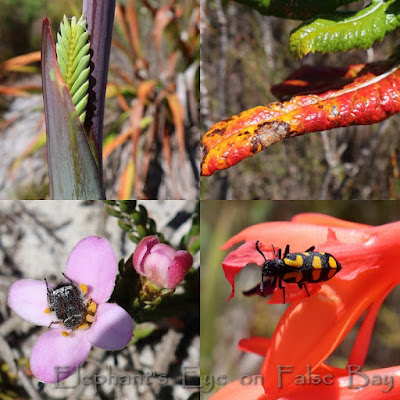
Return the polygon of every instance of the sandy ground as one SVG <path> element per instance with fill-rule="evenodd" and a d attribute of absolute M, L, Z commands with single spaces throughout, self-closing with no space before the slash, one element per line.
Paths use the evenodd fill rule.
<path fill-rule="evenodd" d="M 90 235 L 104 236 L 109 239 L 115 252 L 117 259 L 130 257 L 135 247 L 118 226 L 117 219 L 106 215 L 103 202 L 61 201 L 0 201 L 0 312 L 0 357 L 9 364 L 20 358 L 29 357 L 30 351 L 39 334 L 46 330 L 24 321 L 9 309 L 6 304 L 9 285 L 19 278 L 49 279 L 57 281 L 64 270 L 69 253 L 79 240 Z M 19 382 L 29 394 L 29 398 L 67 398 L 98 399 L 102 398 L 125 399 L 188 399 L 192 390 L 173 384 L 167 388 L 145 386 L 105 384 L 98 387 L 92 383 L 76 385 L 76 375 L 64 381 L 61 388 L 47 383 L 42 391 L 38 390 L 38 380 L 33 377 L 27 377 L 22 368 L 17 370 Z M 151 371 L 154 366 L 163 364 L 168 373 L 168 363 L 174 362 L 174 351 L 182 340 L 182 333 L 167 328 L 157 342 L 144 346 L 139 352 L 133 345 L 113 355 L 100 349 L 92 350 L 89 360 L 83 365 L 82 376 L 104 373 L 124 374 L 132 365 L 146 371 Z M 150 216 L 156 220 L 158 227 L 173 244 L 177 244 L 181 237 L 189 228 L 191 221 L 182 217 L 194 211 L 195 202 L 181 201 L 149 201 L 141 203 L 146 205 Z M 188 347 L 186 359 L 182 360 L 183 365 L 199 367 L 199 337 L 194 337 Z M 167 361 L 160 361 L 160 357 L 165 358 L 167 354 Z M 65 385 L 73 387 L 68 389 Z"/>

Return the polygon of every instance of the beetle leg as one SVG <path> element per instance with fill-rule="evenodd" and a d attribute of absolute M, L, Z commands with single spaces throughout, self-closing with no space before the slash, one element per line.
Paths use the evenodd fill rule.
<path fill-rule="evenodd" d="M 261 272 L 261 278 L 260 289 L 261 293 L 265 298 L 264 291 L 264 276 Z"/>
<path fill-rule="evenodd" d="M 290 245 L 288 243 L 285 248 L 285 250 L 283 256 L 284 258 L 288 253 L 289 255 L 290 250 L 288 249 L 290 249 Z M 279 258 L 281 258 L 280 256 Z"/>
<path fill-rule="evenodd" d="M 53 324 L 60 324 L 63 322 L 61 321 L 52 321 L 48 327 L 49 329 L 52 325 Z"/>
<path fill-rule="evenodd" d="M 306 292 L 309 298 L 310 296 L 308 290 L 305 284 L 303 283 L 298 283 L 299 290 L 300 289 L 302 289 L 304 285 L 304 287 Z"/>
<path fill-rule="evenodd" d="M 283 304 L 285 304 L 285 288 L 282 284 L 282 280 L 279 276 L 278 280 L 279 288 L 282 289 L 283 293 Z"/>
<path fill-rule="evenodd" d="M 315 246 L 311 246 L 310 248 L 305 251 L 306 252 L 313 252 L 313 251 L 315 248 Z"/>
<path fill-rule="evenodd" d="M 260 290 L 263 296 L 264 296 L 264 291 L 263 293 L 264 285 L 264 276 L 262 268 L 261 271 L 261 279 L 260 286 Z"/>
<path fill-rule="evenodd" d="M 261 293 L 263 296 L 264 297 L 265 297 L 264 290 L 264 276 L 265 276 L 263 272 L 263 268 L 261 271 L 261 278 L 260 289 Z"/>

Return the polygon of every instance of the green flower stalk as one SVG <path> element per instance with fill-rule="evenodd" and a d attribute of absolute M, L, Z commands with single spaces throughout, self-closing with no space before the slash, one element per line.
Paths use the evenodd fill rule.
<path fill-rule="evenodd" d="M 91 90 L 88 85 L 92 85 L 89 63 L 93 61 L 91 57 L 94 45 L 90 44 L 90 56 L 88 40 L 89 36 L 86 29 L 86 21 L 83 16 L 78 22 L 75 17 L 69 20 L 64 16 L 56 46 L 51 33 L 50 24 L 47 18 L 42 23 L 42 79 L 44 108 L 45 112 L 50 195 L 52 199 L 83 199 L 92 200 L 105 198 L 102 180 L 101 151 L 101 144 L 83 123 L 88 124 L 91 120 L 89 111 L 90 107 L 96 108 L 96 99 L 90 99 Z"/>
<path fill-rule="evenodd" d="M 65 15 L 60 25 L 60 33 L 57 34 L 57 41 L 56 48 L 57 60 L 60 71 L 71 94 L 72 100 L 82 124 L 85 122 L 86 114 L 86 108 L 88 100 L 88 94 L 90 69 L 89 65 L 90 57 L 89 51 L 90 49 L 90 44 L 88 40 L 89 36 L 87 30 L 87 23 L 84 15 L 82 15 L 77 23 L 76 17 L 72 17 L 70 21 Z"/>
<path fill-rule="evenodd" d="M 64 16 L 55 45 L 51 32 L 49 20 L 45 18 L 42 25 L 42 44 L 41 48 L 42 60 L 41 64 L 43 95 L 45 113 L 50 195 L 52 199 L 83 199 L 92 200 L 105 198 L 102 173 L 102 138 L 106 88 L 115 4 L 115 0 L 83 0 L 83 16 L 78 21 L 76 17 L 69 19 Z"/>

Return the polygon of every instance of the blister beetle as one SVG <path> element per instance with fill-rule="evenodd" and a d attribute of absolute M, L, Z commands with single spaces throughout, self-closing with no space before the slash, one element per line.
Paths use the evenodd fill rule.
<path fill-rule="evenodd" d="M 271 286 L 275 286 L 277 280 L 280 289 L 283 291 L 283 303 L 285 303 L 285 288 L 282 284 L 282 281 L 289 283 L 297 283 L 300 289 L 304 286 L 306 292 L 309 297 L 309 293 L 305 284 L 308 283 L 315 283 L 328 280 L 341 270 L 342 266 L 333 255 L 323 252 L 314 252 L 315 246 L 313 246 L 304 252 L 300 253 L 289 253 L 289 245 L 287 245 L 282 257 L 281 249 L 276 253 L 275 248 L 272 246 L 276 258 L 272 260 L 267 260 L 264 254 L 259 247 L 259 241 L 257 240 L 255 245 L 257 251 L 264 257 L 264 263 L 261 269 L 261 276 L 260 291 L 264 296 L 264 277 L 272 277 Z"/>

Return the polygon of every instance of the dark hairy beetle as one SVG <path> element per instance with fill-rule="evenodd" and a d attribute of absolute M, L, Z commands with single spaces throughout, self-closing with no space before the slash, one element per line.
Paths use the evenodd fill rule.
<path fill-rule="evenodd" d="M 276 288 L 276 281 L 278 281 L 279 288 L 283 290 L 283 303 L 285 303 L 285 288 L 282 284 L 282 281 L 289 283 L 297 283 L 300 289 L 304 286 L 308 296 L 310 296 L 305 283 L 313 283 L 330 280 L 335 274 L 341 270 L 341 264 L 330 254 L 323 252 L 314 252 L 315 246 L 313 246 L 304 252 L 300 253 L 289 253 L 289 244 L 286 247 L 282 258 L 281 249 L 276 253 L 274 247 L 272 246 L 276 258 L 272 260 L 267 260 L 264 254 L 260 249 L 258 243 L 260 242 L 256 240 L 256 250 L 264 257 L 264 263 L 261 269 L 261 277 L 260 290 L 264 297 L 264 277 L 272 277 L 271 286 Z"/>
<path fill-rule="evenodd" d="M 50 311 L 54 312 L 59 320 L 51 323 L 50 326 L 54 323 L 62 323 L 67 328 L 73 330 L 78 328 L 85 320 L 87 309 L 87 300 L 85 294 L 76 283 L 63 274 L 64 277 L 70 282 L 60 283 L 54 289 L 49 288 L 46 278 L 45 280 L 47 291 L 47 299 Z"/>

